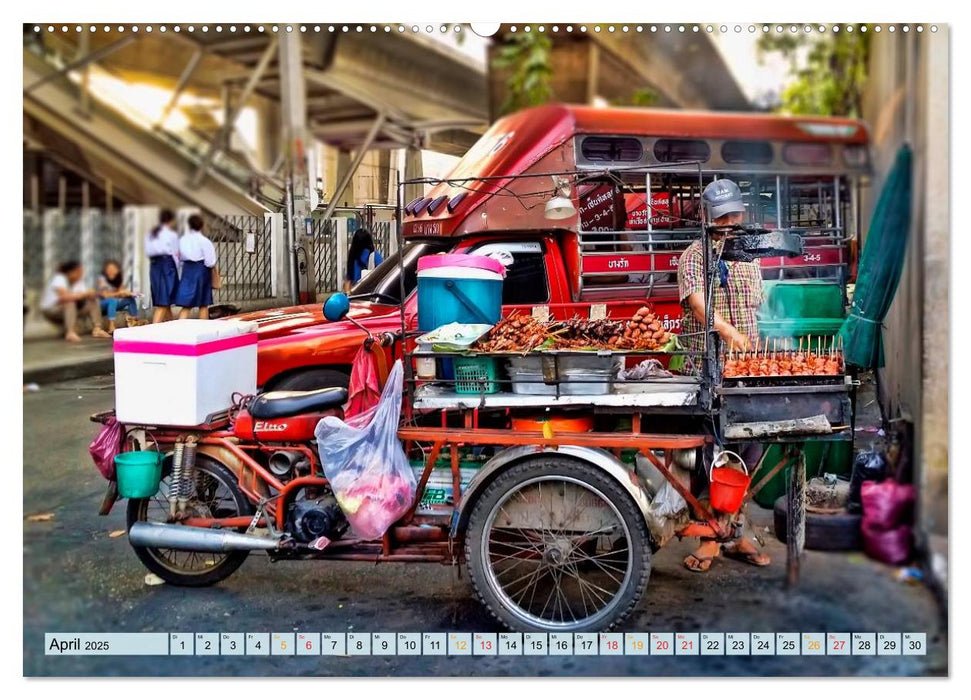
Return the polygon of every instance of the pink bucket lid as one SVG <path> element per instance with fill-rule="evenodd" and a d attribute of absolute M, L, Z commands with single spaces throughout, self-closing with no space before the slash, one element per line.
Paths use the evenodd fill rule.
<path fill-rule="evenodd" d="M 505 275 L 505 267 L 498 261 L 486 256 L 466 254 L 441 254 L 439 255 L 430 255 L 419 258 L 417 268 L 419 272 L 425 270 L 443 267 L 465 267 L 491 271 L 501 275 Z"/>

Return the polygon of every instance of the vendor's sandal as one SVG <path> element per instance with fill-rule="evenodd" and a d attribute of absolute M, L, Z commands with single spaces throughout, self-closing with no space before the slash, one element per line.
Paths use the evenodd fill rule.
<path fill-rule="evenodd" d="M 760 567 L 768 566 L 771 562 L 771 558 L 767 555 L 761 552 L 743 552 L 734 547 L 730 547 L 722 546 L 722 552 L 726 557 L 755 566 Z"/>
<path fill-rule="evenodd" d="M 714 557 L 698 556 L 694 554 L 690 554 L 683 562 L 684 567 L 690 571 L 697 573 L 705 573 L 710 569 Z M 695 564 L 689 563 L 691 560 Z"/>
<path fill-rule="evenodd" d="M 107 338 L 111 338 L 110 334 L 104 330 L 99 328 L 97 328 L 92 331 L 92 337 L 97 338 L 101 338 L 105 339 Z"/>

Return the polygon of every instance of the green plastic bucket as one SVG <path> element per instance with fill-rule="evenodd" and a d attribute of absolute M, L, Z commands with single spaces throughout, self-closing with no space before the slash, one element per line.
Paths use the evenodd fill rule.
<path fill-rule="evenodd" d="M 153 451 L 135 451 L 120 453 L 115 457 L 116 475 L 118 490 L 121 497 L 128 498 L 147 498 L 155 495 L 158 490 L 162 471 L 161 453 Z"/>

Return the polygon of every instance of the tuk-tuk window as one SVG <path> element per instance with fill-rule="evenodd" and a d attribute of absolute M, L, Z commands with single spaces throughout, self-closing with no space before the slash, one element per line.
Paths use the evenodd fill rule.
<path fill-rule="evenodd" d="M 586 160 L 593 162 L 639 162 L 643 155 L 643 148 L 641 142 L 635 138 L 607 137 L 588 137 L 581 140 L 581 153 Z"/>
<path fill-rule="evenodd" d="M 734 141 L 726 141 L 722 146 L 721 152 L 723 160 L 727 163 L 769 164 L 773 158 L 773 150 L 771 144 L 765 141 L 743 140 Z"/>
<path fill-rule="evenodd" d="M 783 160 L 790 165 L 822 166 L 830 164 L 832 157 L 832 149 L 828 143 L 805 143 L 795 142 L 786 144 L 783 148 Z"/>
<path fill-rule="evenodd" d="M 656 159 L 661 162 L 697 161 L 706 162 L 710 157 L 710 147 L 707 142 L 699 140 L 677 139 L 660 139 L 655 142 L 653 151 Z"/>

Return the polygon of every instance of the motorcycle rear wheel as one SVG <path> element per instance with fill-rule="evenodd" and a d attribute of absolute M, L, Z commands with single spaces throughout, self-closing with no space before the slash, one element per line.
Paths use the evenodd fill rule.
<path fill-rule="evenodd" d="M 177 551 L 173 550 L 133 546 L 134 553 L 148 569 L 169 584 L 190 587 L 202 587 L 215 584 L 233 574 L 247 558 L 249 551 L 239 551 L 222 553 Z M 249 501 L 239 488 L 236 476 L 225 466 L 203 455 L 196 457 L 197 494 L 204 491 L 205 497 L 193 499 L 191 506 L 199 511 L 200 517 L 233 517 L 253 514 L 253 510 Z M 129 530 L 135 522 L 168 522 L 168 488 L 171 477 L 171 460 L 167 459 L 163 466 L 163 473 L 158 492 L 151 498 L 129 499 L 127 509 L 127 524 Z"/>

